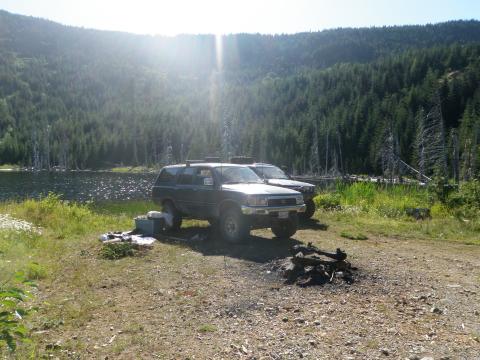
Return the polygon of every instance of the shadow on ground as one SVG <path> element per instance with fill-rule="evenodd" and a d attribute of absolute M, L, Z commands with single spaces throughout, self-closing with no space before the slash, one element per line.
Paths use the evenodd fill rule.
<path fill-rule="evenodd" d="M 306 219 L 299 222 L 298 229 L 304 229 L 319 230 L 324 231 L 328 230 L 328 225 L 320 222 L 316 219 Z"/>
<path fill-rule="evenodd" d="M 233 244 L 223 241 L 217 233 L 210 227 L 189 227 L 181 229 L 175 233 L 171 233 L 158 237 L 159 242 L 179 244 L 186 246 L 206 256 L 225 256 L 260 263 L 265 263 L 280 258 L 290 256 L 290 249 L 293 245 L 302 243 L 299 240 L 291 239 L 266 238 L 257 236 L 251 236 L 238 244 Z"/>

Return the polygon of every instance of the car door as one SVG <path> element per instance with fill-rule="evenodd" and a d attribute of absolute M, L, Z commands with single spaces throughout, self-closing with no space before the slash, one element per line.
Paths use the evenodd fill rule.
<path fill-rule="evenodd" d="M 185 214 L 189 215 L 193 215 L 196 213 L 195 208 L 195 198 L 196 186 L 193 184 L 194 180 L 194 176 L 197 170 L 197 167 L 184 167 L 177 177 L 176 196 L 176 203 L 180 211 Z"/>
<path fill-rule="evenodd" d="M 199 167 L 194 177 L 194 184 L 196 188 L 196 192 L 194 194 L 194 205 L 195 211 L 198 217 L 205 218 L 209 218 L 214 215 L 216 200 L 216 194 L 217 190 L 215 189 L 214 176 L 212 168 L 208 167 Z"/>

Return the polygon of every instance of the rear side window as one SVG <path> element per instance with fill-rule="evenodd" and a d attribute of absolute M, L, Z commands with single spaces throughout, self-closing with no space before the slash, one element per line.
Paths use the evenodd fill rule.
<path fill-rule="evenodd" d="M 183 172 L 179 175 L 178 179 L 177 184 L 182 185 L 191 185 L 193 182 L 194 175 L 196 170 L 196 168 L 190 167 L 186 167 L 188 168 L 184 168 Z"/>
<path fill-rule="evenodd" d="M 204 180 L 207 178 L 211 179 L 212 183 L 213 182 L 213 178 L 212 169 L 208 168 L 199 168 L 197 173 L 194 179 L 194 184 L 197 185 L 201 185 L 201 186 L 205 185 Z"/>
<path fill-rule="evenodd" d="M 180 168 L 164 168 L 159 175 L 156 181 L 156 185 L 163 184 L 173 183 L 175 177 L 179 169 Z"/>

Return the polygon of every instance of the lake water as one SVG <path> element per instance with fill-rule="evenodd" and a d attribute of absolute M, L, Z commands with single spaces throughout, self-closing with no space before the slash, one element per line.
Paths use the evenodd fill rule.
<path fill-rule="evenodd" d="M 63 199 L 70 200 L 84 201 L 91 200 L 119 200 L 142 199 L 150 199 L 152 186 L 157 174 L 119 173 L 99 172 L 0 172 L 0 200 L 34 198 L 38 198 L 52 192 L 57 194 L 61 194 Z"/>

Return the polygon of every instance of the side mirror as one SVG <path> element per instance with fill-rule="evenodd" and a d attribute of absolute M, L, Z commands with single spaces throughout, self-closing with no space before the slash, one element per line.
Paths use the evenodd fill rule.
<path fill-rule="evenodd" d="M 214 184 L 213 178 L 204 178 L 203 183 L 203 185 L 208 186 L 213 186 Z"/>

